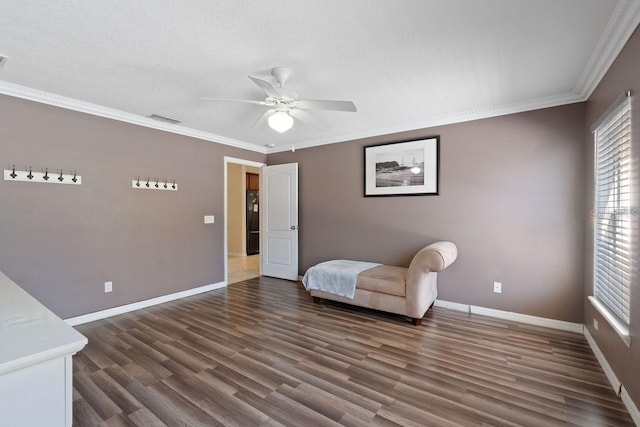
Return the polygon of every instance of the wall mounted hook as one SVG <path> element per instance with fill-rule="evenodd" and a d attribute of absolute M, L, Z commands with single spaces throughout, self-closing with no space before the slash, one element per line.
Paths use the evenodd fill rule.
<path fill-rule="evenodd" d="M 12 165 L 12 168 L 3 170 L 4 180 L 8 181 L 40 183 L 60 184 L 81 185 L 82 177 L 73 170 L 73 174 L 65 174 L 63 169 L 53 169 L 54 171 L 50 176 L 47 168 L 41 168 L 41 172 L 34 172 L 31 166 L 25 166 L 25 168 L 21 170 L 16 170 L 15 165 Z"/>
<path fill-rule="evenodd" d="M 141 182 L 141 179 L 139 175 L 131 180 L 131 189 L 145 189 L 165 191 L 178 191 L 178 186 L 175 179 L 174 179 L 172 184 L 168 178 L 164 178 L 156 177 L 151 180 L 151 177 L 147 177 L 146 184 L 143 178 Z"/>

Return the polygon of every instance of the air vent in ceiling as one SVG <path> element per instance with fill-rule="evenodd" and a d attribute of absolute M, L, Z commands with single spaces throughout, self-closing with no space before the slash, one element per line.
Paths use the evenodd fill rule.
<path fill-rule="evenodd" d="M 171 118 L 155 114 L 150 114 L 152 115 L 148 116 L 149 118 L 162 122 L 166 123 L 175 124 L 181 123 L 181 121 L 176 119 Z"/>
<path fill-rule="evenodd" d="M 0 54 L 0 67 L 3 67 L 6 63 L 8 61 L 8 57 Z"/>

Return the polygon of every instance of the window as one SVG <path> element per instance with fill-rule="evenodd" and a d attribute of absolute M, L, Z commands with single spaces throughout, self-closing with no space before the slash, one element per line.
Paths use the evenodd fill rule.
<path fill-rule="evenodd" d="M 625 342 L 629 346 L 630 299 L 631 287 L 635 273 L 632 265 L 636 238 L 636 231 L 632 195 L 635 173 L 632 168 L 631 145 L 631 97 L 628 91 L 597 123 L 594 131 L 595 143 L 594 168 L 595 197 L 594 216 L 594 296 L 589 298 L 594 305 L 615 329 Z"/>

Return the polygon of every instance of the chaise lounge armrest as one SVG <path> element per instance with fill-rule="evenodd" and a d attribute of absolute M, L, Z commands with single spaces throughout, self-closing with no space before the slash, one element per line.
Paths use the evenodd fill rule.
<path fill-rule="evenodd" d="M 419 324 L 421 319 L 426 311 L 433 303 L 437 297 L 437 284 L 436 280 L 437 273 L 442 271 L 457 259 L 457 248 L 454 243 L 446 241 L 441 241 L 429 245 L 418 252 L 414 257 L 407 271 L 406 282 L 406 305 L 407 315 L 414 319 L 414 324 Z"/>
<path fill-rule="evenodd" d="M 454 243 L 446 241 L 440 241 L 429 245 L 419 251 L 414 257 L 409 267 L 408 275 L 411 276 L 413 270 L 428 272 L 429 271 L 438 272 L 442 271 L 457 259 L 457 248 Z"/>

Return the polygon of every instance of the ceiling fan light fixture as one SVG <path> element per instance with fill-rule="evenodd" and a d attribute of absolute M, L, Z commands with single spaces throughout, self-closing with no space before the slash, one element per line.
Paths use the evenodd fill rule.
<path fill-rule="evenodd" d="M 280 133 L 286 132 L 288 130 L 293 126 L 294 120 L 286 111 L 277 111 L 268 118 L 268 123 L 271 128 L 276 131 Z"/>

